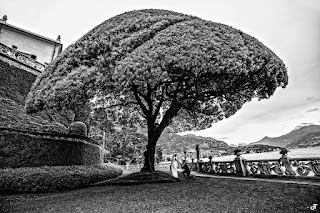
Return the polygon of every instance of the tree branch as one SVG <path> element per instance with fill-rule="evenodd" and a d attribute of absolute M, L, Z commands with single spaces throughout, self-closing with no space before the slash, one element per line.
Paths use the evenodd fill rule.
<path fill-rule="evenodd" d="M 152 90 L 149 84 L 147 86 L 147 93 L 145 97 L 145 99 L 147 103 L 149 108 L 148 113 L 149 111 L 148 116 L 154 117 L 153 116 L 152 114 L 153 110 L 153 101 L 151 97 L 152 95 Z M 155 119 L 156 118 L 154 118 L 153 123 Z"/>
<path fill-rule="evenodd" d="M 169 108 L 165 113 L 162 120 L 158 126 L 156 127 L 156 131 L 158 132 L 162 132 L 164 128 L 170 124 L 171 123 L 171 119 L 176 115 L 181 108 L 181 107 L 180 103 L 176 102 L 172 102 L 172 103 Z"/>
<path fill-rule="evenodd" d="M 161 93 L 161 97 L 159 103 L 156 107 L 156 109 L 154 113 L 154 116 L 157 116 L 160 111 L 162 105 L 164 101 L 164 89 L 162 89 Z"/>
<path fill-rule="evenodd" d="M 138 104 L 145 115 L 146 116 L 148 115 L 148 111 L 146 107 L 142 102 L 138 94 L 139 92 L 136 85 L 132 85 L 132 89 L 135 97 L 137 101 L 137 105 Z"/>
<path fill-rule="evenodd" d="M 95 108 L 103 109 L 107 109 L 120 106 L 124 107 L 128 106 L 132 104 L 136 105 L 139 103 L 137 102 L 128 102 L 126 103 L 122 103 L 111 105 L 107 107 L 97 107 Z"/>

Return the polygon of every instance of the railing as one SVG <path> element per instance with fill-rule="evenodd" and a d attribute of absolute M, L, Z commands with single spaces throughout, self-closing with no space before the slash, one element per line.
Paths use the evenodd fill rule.
<path fill-rule="evenodd" d="M 282 157 L 279 159 L 255 160 L 246 160 L 242 158 L 238 158 L 239 162 L 241 161 L 243 166 L 242 168 L 234 161 L 220 161 L 199 162 L 199 171 L 201 172 L 215 174 L 237 174 L 237 171 L 245 172 L 243 174 L 256 176 L 255 175 L 265 176 L 269 175 L 280 176 L 292 176 L 309 177 L 320 176 L 320 158 L 292 158 Z M 189 163 L 189 167 L 193 170 L 197 170 L 197 163 Z"/>
<path fill-rule="evenodd" d="M 143 166 L 143 164 L 131 164 L 127 165 L 118 165 L 121 166 L 123 169 L 128 170 L 140 170 Z M 162 162 L 160 163 L 156 163 L 155 166 L 156 169 L 162 168 L 163 169 L 169 169 L 170 167 L 170 162 Z"/>
<path fill-rule="evenodd" d="M 188 163 L 189 168 L 194 171 L 198 170 L 204 173 L 227 175 L 237 175 L 240 171 L 241 175 L 244 174 L 252 176 L 277 176 L 286 177 L 284 176 L 293 177 L 311 177 L 320 176 L 320 158 L 287 158 L 286 156 L 278 159 L 252 160 L 246 160 L 241 157 L 234 161 L 219 161 L 199 162 L 199 164 L 194 162 L 192 163 Z M 128 170 L 140 170 L 143 166 L 143 164 L 132 164 L 130 165 L 121 165 L 122 168 Z M 162 168 L 169 169 L 170 167 L 170 162 L 162 162 L 155 165 L 156 169 Z M 242 164 L 240 164 L 235 161 L 242 162 L 243 167 L 238 166 Z"/>
<path fill-rule="evenodd" d="M 0 53 L 1 53 L 6 56 L 22 63 L 30 67 L 39 71 L 43 71 L 45 69 L 45 65 L 42 64 L 29 57 L 24 54 L 20 52 L 15 49 L 9 47 L 5 45 L 0 43 Z"/>

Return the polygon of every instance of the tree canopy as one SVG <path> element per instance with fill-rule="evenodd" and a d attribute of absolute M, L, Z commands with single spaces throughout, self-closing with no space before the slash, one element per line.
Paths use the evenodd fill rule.
<path fill-rule="evenodd" d="M 210 127 L 212 123 L 232 115 L 253 98 L 263 99 L 268 98 L 274 93 L 277 87 L 285 88 L 288 82 L 287 70 L 282 60 L 263 44 L 253 37 L 241 31 L 226 25 L 204 20 L 199 18 L 170 11 L 149 9 L 127 12 L 109 19 L 96 27 L 66 49 L 37 79 L 33 85 L 26 101 L 27 112 L 34 112 L 45 109 L 71 110 L 86 116 L 90 99 L 93 103 L 94 108 L 104 108 L 112 122 L 117 122 L 125 120 L 129 123 L 140 123 L 148 127 L 148 142 L 146 158 L 149 170 L 154 170 L 152 166 L 155 144 L 165 127 L 170 126 L 171 131 L 183 131 L 195 129 L 204 129 Z"/>

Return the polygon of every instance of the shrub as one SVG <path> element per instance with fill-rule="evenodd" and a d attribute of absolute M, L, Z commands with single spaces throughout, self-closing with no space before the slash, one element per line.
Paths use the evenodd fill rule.
<path fill-rule="evenodd" d="M 2 98 L 6 98 L 11 99 L 15 101 L 20 104 L 24 104 L 25 100 L 33 82 L 34 82 L 37 76 L 36 75 L 24 70 L 11 65 L 7 62 L 0 60 L 0 83 L 1 81 L 0 90 L 0 97 Z"/>
<path fill-rule="evenodd" d="M 69 126 L 69 133 L 70 135 L 87 136 L 87 127 L 85 123 L 78 121 L 73 123 Z"/>
<path fill-rule="evenodd" d="M 45 120 L 41 117 L 27 114 L 24 108 L 24 106 L 13 100 L 6 98 L 0 98 L 0 127 L 26 131 L 33 132 L 44 133 L 63 134 L 67 134 L 68 130 L 65 126 L 60 123 L 56 122 L 50 122 Z"/>
<path fill-rule="evenodd" d="M 52 166 L 34 167 L 14 168 L 0 169 L 0 194 L 13 193 L 27 193 L 50 192 L 68 190 L 86 186 L 93 183 L 108 179 L 114 178 L 122 174 L 122 169 L 118 166 L 111 164 L 101 164 L 103 165 L 80 166 L 81 165 L 67 166 Z"/>

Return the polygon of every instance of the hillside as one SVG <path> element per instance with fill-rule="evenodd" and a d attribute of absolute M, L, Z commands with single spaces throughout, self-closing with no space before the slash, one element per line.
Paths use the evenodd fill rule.
<path fill-rule="evenodd" d="M 256 142 L 250 143 L 253 144 L 261 144 L 273 146 L 277 146 L 289 148 L 300 148 L 316 146 L 320 146 L 320 125 L 309 125 L 307 126 L 299 126 L 297 127 L 292 131 L 284 135 L 277 137 L 272 138 L 270 137 L 265 137 L 262 139 Z"/>
<path fill-rule="evenodd" d="M 186 135 L 182 136 L 177 134 L 164 132 L 161 136 L 158 141 L 158 145 L 162 147 L 164 150 L 168 150 L 170 152 L 182 153 L 185 147 L 189 150 L 195 150 L 196 145 L 199 144 L 201 149 L 210 150 L 208 149 L 223 150 L 230 148 L 228 144 L 222 141 L 219 141 L 210 137 L 206 137 L 198 136 L 191 134 Z"/>

